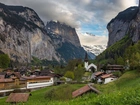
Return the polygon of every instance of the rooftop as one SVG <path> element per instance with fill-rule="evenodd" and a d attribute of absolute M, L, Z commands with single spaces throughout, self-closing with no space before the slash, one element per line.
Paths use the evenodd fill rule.
<path fill-rule="evenodd" d="M 81 95 L 91 90 L 92 91 L 97 92 L 95 93 L 100 93 L 100 91 L 99 91 L 93 87 L 89 84 L 87 85 L 86 85 L 83 87 L 73 92 L 72 93 L 72 97 L 76 97 Z"/>
<path fill-rule="evenodd" d="M 104 74 L 106 75 L 102 75 L 101 78 L 107 78 L 112 76 L 114 74 Z"/>
<path fill-rule="evenodd" d="M 16 102 L 14 103 L 21 102 L 27 102 L 27 101 L 29 97 L 29 93 L 11 93 L 7 99 L 6 102 L 12 102 L 10 103 Z"/>
<path fill-rule="evenodd" d="M 10 79 L 6 79 L 2 78 L 1 80 L 0 78 L 0 83 L 7 82 L 13 82 L 13 79 L 9 78 Z"/>
<path fill-rule="evenodd" d="M 40 79 L 51 78 L 51 76 L 34 76 L 26 77 L 28 76 L 24 76 L 21 78 L 28 79 Z"/>
<path fill-rule="evenodd" d="M 98 76 L 104 73 L 102 72 L 97 72 L 96 71 L 95 76 Z"/>

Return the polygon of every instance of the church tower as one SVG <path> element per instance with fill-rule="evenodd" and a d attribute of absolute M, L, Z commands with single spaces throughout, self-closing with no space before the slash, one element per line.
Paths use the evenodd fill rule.
<path fill-rule="evenodd" d="M 84 62 L 84 66 L 86 70 L 87 72 L 88 70 L 88 55 L 86 51 L 85 56 Z"/>

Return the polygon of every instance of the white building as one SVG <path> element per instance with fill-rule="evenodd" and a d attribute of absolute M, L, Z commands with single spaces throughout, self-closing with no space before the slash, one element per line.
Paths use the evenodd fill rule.
<path fill-rule="evenodd" d="M 118 79 L 116 78 L 118 77 L 114 77 L 113 74 L 105 74 L 101 76 L 101 79 L 103 84 L 108 84 L 106 83 L 112 82 Z"/>
<path fill-rule="evenodd" d="M 87 72 L 88 71 L 94 71 L 93 72 L 97 71 L 97 66 L 94 64 L 93 63 L 89 64 L 88 58 L 88 54 L 86 52 L 84 62 L 84 66 Z M 95 70 L 93 70 L 93 69 L 94 69 Z"/>
<path fill-rule="evenodd" d="M 36 76 L 32 77 L 22 77 L 27 80 L 27 84 L 26 87 L 27 89 L 36 88 L 44 87 L 53 85 L 54 83 L 53 77 L 49 76 Z"/>

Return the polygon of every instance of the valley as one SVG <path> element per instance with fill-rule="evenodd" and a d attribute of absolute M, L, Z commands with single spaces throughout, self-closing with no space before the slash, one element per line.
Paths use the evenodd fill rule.
<path fill-rule="evenodd" d="M 130 6 L 124 10 L 120 7 L 125 7 L 123 4 L 129 5 L 123 1 L 102 1 L 83 0 L 79 3 L 78 1 L 60 1 L 60 3 L 56 0 L 51 1 L 47 0 L 39 7 L 35 4 L 32 5 L 33 2 L 25 2 L 30 4 L 35 9 L 29 7 L 12 5 L 8 4 L 0 3 L 0 97 L 0 105 L 6 105 L 13 104 L 22 105 L 20 104 L 29 105 L 140 105 L 140 0 L 139 3 L 135 1 L 138 6 Z M 104 29 L 105 26 L 108 30 L 108 34 Z M 108 35 L 108 41 L 106 45 L 107 33 Z M 8 0 L 4 3 L 12 3 Z M 18 2 L 25 5 L 22 1 Z M 114 16 L 115 13 L 116 15 L 110 19 L 110 16 Z M 43 3 L 41 1 L 37 4 Z M 100 7 L 97 11 L 96 9 Z M 34 3 L 37 3 L 35 0 Z"/>

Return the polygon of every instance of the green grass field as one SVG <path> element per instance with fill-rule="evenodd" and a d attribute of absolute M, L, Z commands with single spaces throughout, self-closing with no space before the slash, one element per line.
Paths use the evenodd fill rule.
<path fill-rule="evenodd" d="M 96 85 L 94 86 L 102 92 L 102 94 L 98 95 L 97 95 L 93 93 L 89 93 L 74 99 L 63 101 L 54 100 L 50 100 L 45 98 L 45 93 L 48 91 L 52 88 L 57 88 L 61 86 L 49 87 L 48 87 L 35 91 L 31 92 L 32 94 L 29 99 L 27 103 L 24 103 L 24 105 L 140 105 L 140 71 L 128 71 L 122 75 L 119 79 L 114 82 L 104 85 Z M 83 86 L 85 84 L 76 84 L 72 85 L 73 84 L 69 85 L 73 87 L 73 89 L 77 89 Z M 11 105 L 5 102 L 5 101 L 7 98 L 7 97 L 5 98 L 0 99 L 0 105 Z M 21 103 L 17 105 L 23 105 L 23 103 Z"/>

